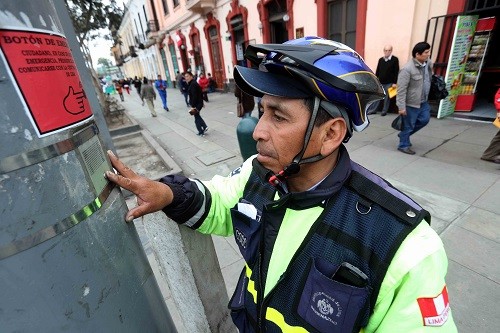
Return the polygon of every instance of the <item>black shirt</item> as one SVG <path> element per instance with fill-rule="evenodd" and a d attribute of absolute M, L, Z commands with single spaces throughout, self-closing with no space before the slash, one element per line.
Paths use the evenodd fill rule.
<path fill-rule="evenodd" d="M 387 62 L 383 56 L 379 59 L 376 71 L 376 75 L 379 79 L 382 84 L 396 83 L 399 71 L 399 62 L 397 57 L 393 56 Z"/>

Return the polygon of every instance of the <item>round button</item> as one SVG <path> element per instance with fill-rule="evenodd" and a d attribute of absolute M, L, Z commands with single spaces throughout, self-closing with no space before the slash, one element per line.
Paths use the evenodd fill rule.
<path fill-rule="evenodd" d="M 416 216 L 416 213 L 414 211 L 408 210 L 406 213 L 407 216 L 412 218 Z"/>

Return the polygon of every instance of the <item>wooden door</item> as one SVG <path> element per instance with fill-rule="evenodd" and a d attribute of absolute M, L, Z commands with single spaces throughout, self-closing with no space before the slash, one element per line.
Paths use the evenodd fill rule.
<path fill-rule="evenodd" d="M 224 81 L 224 69 L 222 65 L 222 61 L 219 49 L 219 38 L 216 26 L 212 26 L 209 28 L 210 42 L 211 51 L 212 56 L 213 72 L 213 76 L 216 81 L 218 88 L 222 88 Z"/>

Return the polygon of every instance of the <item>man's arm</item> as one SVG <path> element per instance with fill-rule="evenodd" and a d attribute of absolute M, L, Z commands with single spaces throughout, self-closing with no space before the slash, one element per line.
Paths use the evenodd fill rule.
<path fill-rule="evenodd" d="M 398 105 L 399 114 L 406 115 L 406 99 L 407 91 L 410 79 L 410 72 L 405 68 L 404 68 L 399 72 L 397 82 L 397 92 L 396 101 L 397 107 Z"/>
<path fill-rule="evenodd" d="M 365 333 L 380 332 L 398 332 L 413 333 L 428 332 L 451 333 L 457 332 L 453 319 L 445 281 L 445 277 L 447 272 L 448 262 L 441 239 L 424 220 L 416 227 L 404 241 L 393 259 L 382 284 L 373 313 L 370 318 L 368 325 L 365 329 Z"/>

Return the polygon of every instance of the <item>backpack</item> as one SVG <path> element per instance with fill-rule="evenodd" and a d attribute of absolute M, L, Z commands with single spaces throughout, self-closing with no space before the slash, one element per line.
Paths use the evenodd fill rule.
<path fill-rule="evenodd" d="M 443 77 L 433 74 L 432 77 L 431 81 L 431 85 L 429 95 L 429 100 L 440 100 L 446 98 L 449 94 L 446 88 L 446 84 Z"/>

